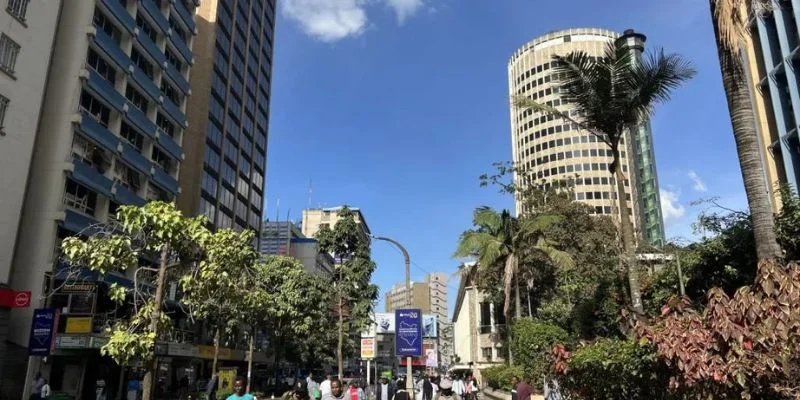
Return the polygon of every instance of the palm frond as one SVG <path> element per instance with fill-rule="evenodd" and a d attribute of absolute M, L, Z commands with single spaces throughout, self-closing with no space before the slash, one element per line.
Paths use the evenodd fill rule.
<path fill-rule="evenodd" d="M 633 68 L 631 72 L 629 90 L 636 96 L 631 102 L 631 106 L 640 109 L 640 117 L 650 117 L 651 110 L 656 103 L 663 103 L 668 101 L 673 90 L 696 75 L 696 71 L 688 60 L 677 54 L 666 54 L 661 48 L 642 60 L 641 65 Z"/>
<path fill-rule="evenodd" d="M 543 232 L 564 219 L 563 215 L 555 214 L 542 214 L 527 218 L 523 218 L 520 222 L 520 231 L 523 235 L 536 234 Z"/>
<path fill-rule="evenodd" d="M 475 209 L 473 216 L 473 225 L 477 228 L 492 232 L 498 230 L 501 225 L 501 218 L 499 213 L 490 207 L 484 206 Z"/>
<path fill-rule="evenodd" d="M 543 238 L 540 238 L 536 245 L 536 248 L 547 256 L 554 265 L 562 269 L 571 269 L 576 266 L 572 257 L 569 253 L 559 250 L 554 247 Z"/>
<path fill-rule="evenodd" d="M 505 298 L 504 305 L 504 314 L 506 317 L 507 321 L 510 314 L 511 293 L 513 281 L 517 272 L 518 260 L 515 254 L 510 254 L 505 261 L 504 275 L 503 277 Z"/>
<path fill-rule="evenodd" d="M 736 54 L 742 46 L 744 38 L 747 33 L 748 20 L 747 9 L 747 0 L 711 0 L 712 12 L 712 17 L 717 27 L 720 43 Z M 756 11 L 765 4 L 769 3 L 768 0 L 757 0 L 753 2 Z"/>
<path fill-rule="evenodd" d="M 463 232 L 458 242 L 457 248 L 452 257 L 460 258 L 469 257 L 478 257 L 481 250 L 486 246 L 486 242 L 493 241 L 494 237 L 488 233 L 471 230 Z"/>

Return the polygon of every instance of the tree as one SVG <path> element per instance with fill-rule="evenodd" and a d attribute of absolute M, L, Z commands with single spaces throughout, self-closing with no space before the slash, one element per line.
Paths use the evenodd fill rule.
<path fill-rule="evenodd" d="M 454 257 L 476 257 L 479 268 L 486 274 L 502 277 L 504 294 L 504 314 L 507 321 L 511 321 L 511 293 L 515 288 L 516 317 L 521 318 L 520 285 L 512 285 L 515 281 L 519 282 L 519 264 L 523 251 L 546 257 L 548 261 L 567 268 L 573 264 L 569 255 L 555 248 L 553 242 L 545 237 L 543 232 L 560 218 L 554 215 L 538 215 L 519 219 L 512 217 L 507 209 L 499 212 L 487 207 L 480 207 L 475 210 L 473 218 L 474 229 L 466 231 L 460 237 Z M 509 364 L 514 360 L 510 351 Z M 510 336 L 512 330 L 508 330 Z"/>
<path fill-rule="evenodd" d="M 207 239 L 204 246 L 205 258 L 189 273 L 181 277 L 180 283 L 183 294 L 181 302 L 188 307 L 193 318 L 206 322 L 214 331 L 214 355 L 211 374 L 216 373 L 220 342 L 220 335 L 224 333 L 229 334 L 250 314 L 246 309 L 248 296 L 253 294 L 256 282 L 255 267 L 259 254 L 251 245 L 254 235 L 252 231 L 235 232 L 229 229 L 220 229 Z"/>
<path fill-rule="evenodd" d="M 338 220 L 332 229 L 324 226 L 317 232 L 316 236 L 319 241 L 320 249 L 333 255 L 336 262 L 331 284 L 334 294 L 334 305 L 338 338 L 337 345 L 337 362 L 339 376 L 343 376 L 343 360 L 345 348 L 354 346 L 347 346 L 351 339 L 346 333 L 352 331 L 359 332 L 370 323 L 370 317 L 373 307 L 378 295 L 378 289 L 376 285 L 370 283 L 371 277 L 376 267 L 370 256 L 369 240 L 364 231 L 355 220 L 355 214 L 346 206 L 338 210 Z M 345 331 L 345 313 L 348 314 L 347 322 L 352 329 Z"/>
<path fill-rule="evenodd" d="M 669 100 L 671 91 L 696 74 L 689 64 L 678 54 L 666 54 L 660 51 L 639 61 L 634 49 L 624 41 L 616 41 L 608 44 L 603 57 L 595 58 L 582 51 L 570 53 L 564 56 L 556 55 L 552 58 L 556 62 L 554 73 L 562 104 L 575 107 L 578 111 L 577 116 L 551 106 L 538 103 L 527 97 L 519 97 L 514 100 L 516 108 L 528 109 L 554 116 L 574 124 L 594 135 L 609 147 L 613 156 L 612 161 L 608 166 L 609 172 L 616 181 L 622 241 L 626 256 L 629 285 L 633 309 L 639 314 L 643 313 L 635 255 L 636 244 L 631 216 L 625 203 L 625 185 L 628 180 L 621 166 L 621 144 L 627 132 L 632 132 L 651 117 L 655 105 Z"/>
<path fill-rule="evenodd" d="M 154 296 L 147 295 L 138 285 L 129 293 L 122 287 L 112 284 L 108 295 L 120 305 L 129 299 L 134 307 L 134 312 L 127 321 L 117 323 L 114 327 L 109 329 L 109 341 L 101 349 L 102 354 L 109 356 L 121 365 L 128 365 L 130 361 L 137 358 L 145 361 L 147 366 L 143 384 L 143 400 L 151 399 L 157 363 L 154 353 L 155 341 L 163 336 L 171 327 L 171 321 L 163 311 L 163 296 L 168 267 L 184 267 L 202 259 L 204 242 L 210 237 L 210 233 L 205 227 L 205 217 L 184 218 L 172 203 L 151 202 L 142 207 L 126 206 L 120 207 L 115 221 L 92 228 L 93 233 L 87 237 L 67 237 L 61 243 L 64 260 L 74 268 L 80 269 L 85 268 L 102 276 L 111 272 L 123 272 L 133 269 L 136 277 L 140 271 L 149 271 L 157 273 L 156 280 L 142 283 L 154 286 Z M 139 264 L 142 259 L 158 260 L 158 269 Z"/>
<path fill-rule="evenodd" d="M 758 137 L 744 62 L 741 55 L 745 42 L 745 38 L 750 32 L 750 4 L 752 4 L 755 12 L 758 13 L 771 2 L 764 0 L 710 0 L 711 13 L 721 70 L 739 161 L 752 221 L 756 245 L 756 252 L 759 260 L 776 259 L 782 257 L 781 249 L 777 241 L 767 182 L 764 176 Z"/>

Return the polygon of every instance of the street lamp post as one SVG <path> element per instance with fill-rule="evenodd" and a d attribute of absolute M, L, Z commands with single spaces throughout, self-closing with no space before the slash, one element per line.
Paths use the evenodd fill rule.
<path fill-rule="evenodd" d="M 403 254 L 405 266 L 406 284 L 406 293 L 405 298 L 407 307 L 411 308 L 411 293 L 412 289 L 411 285 L 410 262 L 410 258 L 406 249 L 398 242 L 390 238 L 377 236 L 371 236 L 376 240 L 380 240 L 388 242 L 397 247 Z M 414 385 L 412 377 L 412 357 L 407 357 L 406 360 L 407 365 L 406 368 L 406 388 L 411 399 L 414 395 Z"/>

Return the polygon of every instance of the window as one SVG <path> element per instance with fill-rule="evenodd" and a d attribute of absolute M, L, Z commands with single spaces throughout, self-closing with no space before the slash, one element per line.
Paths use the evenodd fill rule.
<path fill-rule="evenodd" d="M 221 228 L 231 228 L 233 223 L 231 218 L 228 214 L 223 211 L 218 213 L 218 218 L 217 225 Z"/>
<path fill-rule="evenodd" d="M 5 118 L 6 114 L 10 101 L 9 99 L 2 95 L 0 95 L 0 129 L 5 126 Z"/>
<path fill-rule="evenodd" d="M 249 178 L 250 174 L 250 162 L 245 159 L 240 159 L 239 168 L 240 173 L 244 176 L 248 178 Z M 242 195 L 246 197 L 246 192 Z"/>
<path fill-rule="evenodd" d="M 137 49 L 133 48 L 131 52 L 131 59 L 136 66 L 147 76 L 152 80 L 153 78 L 153 66 Z"/>
<path fill-rule="evenodd" d="M 94 119 L 105 127 L 108 127 L 108 124 L 110 116 L 110 110 L 101 102 L 84 90 L 81 94 L 81 108 L 94 118 Z"/>
<path fill-rule="evenodd" d="M 235 213 L 238 218 L 242 220 L 246 220 L 247 216 L 248 207 L 243 203 L 237 199 L 236 202 L 236 208 Z"/>
<path fill-rule="evenodd" d="M 134 191 L 138 191 L 140 184 L 139 174 L 120 161 L 118 159 L 114 167 L 115 176 L 115 180 L 127 188 Z"/>
<path fill-rule="evenodd" d="M 181 71 L 183 66 L 181 61 L 168 49 L 165 50 L 165 55 L 168 62 L 174 66 L 179 72 Z M 172 21 L 172 19 L 169 20 Z"/>
<path fill-rule="evenodd" d="M 215 177 L 214 177 L 206 171 L 203 171 L 202 180 L 202 187 L 206 192 L 212 196 L 216 197 L 217 189 L 217 185 L 218 183 Z"/>
<path fill-rule="evenodd" d="M 95 50 L 90 48 L 87 55 L 87 65 L 108 81 L 113 86 L 115 82 L 116 78 L 116 72 Z"/>
<path fill-rule="evenodd" d="M 13 16 L 23 21 L 25 20 L 29 0 L 8 0 L 7 12 Z"/>
<path fill-rule="evenodd" d="M 182 100 L 181 96 L 178 91 L 169 84 L 162 80 L 161 86 L 160 88 L 163 94 L 176 105 L 180 106 Z"/>
<path fill-rule="evenodd" d="M 212 96 L 210 104 L 211 115 L 219 124 L 223 124 L 225 121 L 225 108 L 216 97 Z"/>
<path fill-rule="evenodd" d="M 174 138 L 175 134 L 175 127 L 163 114 L 159 113 L 157 115 L 156 122 L 157 126 L 165 133 Z"/>
<path fill-rule="evenodd" d="M 240 178 L 237 179 L 237 190 L 240 195 L 244 198 L 246 199 L 248 195 L 249 189 L 249 185 L 247 180 L 240 177 Z"/>
<path fill-rule="evenodd" d="M 235 163 L 237 160 L 238 150 L 235 143 L 234 143 L 230 141 L 226 141 L 225 146 L 225 156 L 231 161 Z"/>
<path fill-rule="evenodd" d="M 218 147 L 221 147 L 222 137 L 222 133 L 219 128 L 213 121 L 209 120 L 207 124 L 207 137 L 209 141 Z"/>
<path fill-rule="evenodd" d="M 96 204 L 96 194 L 85 187 L 68 178 L 65 186 L 64 205 L 70 208 L 88 215 L 94 215 Z"/>
<path fill-rule="evenodd" d="M 210 166 L 214 171 L 218 171 L 220 162 L 220 157 L 218 153 L 210 147 L 205 147 L 205 156 L 204 160 L 206 165 Z"/>
<path fill-rule="evenodd" d="M 169 173 L 171 171 L 172 161 L 165 153 L 155 146 L 152 146 L 152 152 L 151 159 L 156 163 L 161 166 L 163 170 Z"/>
<path fill-rule="evenodd" d="M 252 181 L 254 186 L 259 190 L 261 190 L 263 183 L 263 177 L 261 173 L 257 171 L 254 170 L 252 176 Z"/>
<path fill-rule="evenodd" d="M 200 199 L 198 214 L 205 215 L 212 224 L 215 220 L 216 212 L 216 208 L 212 202 L 210 202 L 203 198 Z"/>
<path fill-rule="evenodd" d="M 145 97 L 130 85 L 128 85 L 126 89 L 125 97 L 136 107 L 142 111 L 142 112 L 147 113 L 148 105 L 149 105 Z"/>
<path fill-rule="evenodd" d="M 219 198 L 220 204 L 224 206 L 230 210 L 233 210 L 234 196 L 232 192 L 223 186 L 220 186 L 220 194 Z"/>
<path fill-rule="evenodd" d="M 20 46 L 10 38 L 4 34 L 0 38 L 0 69 L 8 73 L 13 74 L 18 54 L 20 50 Z"/>
<path fill-rule="evenodd" d="M 141 15 L 137 15 L 135 22 L 137 27 L 151 39 L 154 44 L 157 38 L 157 35 L 155 31 L 148 22 L 143 19 Z"/>
<path fill-rule="evenodd" d="M 181 40 L 186 41 L 186 34 L 184 30 L 178 22 L 170 15 L 169 20 L 168 18 L 168 23 L 172 30 L 174 34 L 178 35 Z"/>
<path fill-rule="evenodd" d="M 125 122 L 122 122 L 120 132 L 120 136 L 135 148 L 141 152 L 143 145 L 143 136 L 137 132 L 129 125 Z"/>
<path fill-rule="evenodd" d="M 236 179 L 236 175 L 234 169 L 226 162 L 224 162 L 222 168 L 222 179 L 232 187 L 235 187 Z"/>
<path fill-rule="evenodd" d="M 96 8 L 93 17 L 93 22 L 96 27 L 103 31 L 108 35 L 113 38 L 116 43 L 119 43 L 120 35 L 119 31 L 115 28 L 113 24 L 100 10 Z"/>

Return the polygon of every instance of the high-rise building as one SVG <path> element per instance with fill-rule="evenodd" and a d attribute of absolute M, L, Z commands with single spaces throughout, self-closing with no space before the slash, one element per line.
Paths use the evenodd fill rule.
<path fill-rule="evenodd" d="M 336 223 L 340 220 L 339 212 L 343 207 L 335 207 L 331 208 L 325 208 L 307 209 L 303 210 L 302 219 L 302 231 L 305 236 L 311 238 L 324 226 L 333 229 Z M 370 242 L 371 238 L 371 232 L 360 209 L 350 207 L 349 209 L 354 213 L 355 221 L 358 225 L 365 240 Z"/>
<path fill-rule="evenodd" d="M 761 160 L 774 211 L 779 211 L 781 205 L 779 187 L 784 184 L 797 193 L 800 181 L 800 140 L 797 133 L 800 122 L 800 77 L 797 68 L 800 64 L 794 55 L 796 48 L 800 42 L 798 38 L 798 22 L 795 17 L 800 8 L 795 2 L 778 2 L 771 6 L 757 10 L 751 9 L 755 3 L 746 2 L 749 14 L 746 19 L 751 25 L 745 40 L 745 56 L 750 95 L 756 117 L 755 121 L 760 141 L 759 146 L 762 150 Z"/>
<path fill-rule="evenodd" d="M 197 9 L 198 36 L 193 47 L 195 60 L 191 80 L 192 93 L 187 110 L 189 125 L 184 143 L 186 155 L 181 173 L 182 192 L 178 199 L 178 206 L 187 215 L 205 214 L 215 227 L 253 230 L 259 233 L 263 214 L 271 80 L 276 0 L 236 1 L 203 0 Z"/>
<path fill-rule="evenodd" d="M 543 183 L 547 186 L 559 181 L 573 182 L 576 199 L 591 206 L 595 214 L 619 216 L 615 177 L 610 176 L 607 165 L 612 161 L 611 152 L 607 145 L 590 133 L 553 116 L 530 110 L 511 109 L 513 160 L 515 165 L 527 171 L 526 181 L 519 184 L 527 185 Z M 633 59 L 638 61 L 646 37 L 633 31 L 626 31 L 624 35 L 608 30 L 592 28 L 579 28 L 552 32 L 532 40 L 516 51 L 508 63 L 509 90 L 511 95 L 525 95 L 538 102 L 549 105 L 579 118 L 579 110 L 561 101 L 553 74 L 553 55 L 564 55 L 581 50 L 591 57 L 602 57 L 610 41 L 627 40 L 636 53 Z M 632 134 L 628 133 L 622 138 L 621 165 L 622 171 L 627 177 L 624 205 L 633 218 L 634 225 L 644 241 L 653 245 L 662 245 L 665 239 L 650 126 L 647 121 Z M 517 213 L 523 212 L 521 203 L 517 200 Z"/>
<path fill-rule="evenodd" d="M 449 276 L 445 273 L 429 273 L 423 282 L 411 282 L 412 287 L 410 299 L 411 303 L 411 308 L 417 308 L 421 309 L 423 313 L 435 314 L 440 322 L 444 322 L 448 320 L 448 286 Z M 409 308 L 406 297 L 407 289 L 406 284 L 395 284 L 390 290 L 385 293 L 385 312 L 392 312 L 397 309 Z"/>
<path fill-rule="evenodd" d="M 0 158 L 3 164 L 3 172 L 0 176 L 0 230 L 0 360 L 6 359 L 6 339 L 8 331 L 8 322 L 13 304 L 7 304 L 3 300 L 13 301 L 15 286 L 9 287 L 12 263 L 23 206 L 45 87 L 61 1 L 46 1 L 12 0 L 7 2 L 5 12 L 0 13 L 0 90 Z M 3 368 L 4 363 L 0 361 L 0 398 L 12 398 L 14 383 L 9 380 L 14 375 L 13 366 L 8 373 Z"/>
<path fill-rule="evenodd" d="M 317 240 L 313 238 L 307 238 L 296 225 L 289 221 L 263 221 L 260 238 L 260 252 L 265 255 L 279 255 L 293 257 L 303 264 L 307 272 L 321 276 L 331 276 L 334 266 L 334 258 L 329 254 L 321 251 Z"/>
<path fill-rule="evenodd" d="M 188 0 L 162 1 L 88 0 L 65 2 L 57 21 L 51 9 L 57 2 L 35 1 L 12 1 L 8 4 L 29 4 L 30 31 L 45 35 L 48 29 L 57 29 L 52 47 L 44 40 L 30 51 L 20 46 L 16 53 L 7 38 L 21 45 L 23 39 L 12 31 L 2 37 L 0 61 L 13 55 L 33 71 L 47 63 L 45 58 L 26 60 L 38 52 L 41 58 L 52 49 L 49 76 L 45 81 L 45 91 L 12 266 L 10 286 L 18 290 L 31 290 L 33 307 L 12 310 L 8 332 L 9 355 L 1 361 L 15 366 L 2 372 L 23 386 L 40 367 L 59 372 L 50 376 L 54 387 L 68 381 L 71 386 L 86 371 L 85 379 L 106 367 L 98 352 L 87 353 L 80 363 L 65 357 L 49 357 L 48 363 L 26 362 L 33 308 L 43 306 L 47 274 L 59 270 L 59 244 L 64 237 L 85 233 L 87 227 L 113 217 L 121 204 L 143 204 L 148 200 L 173 200 L 179 191 L 178 174 L 183 155 L 182 143 L 186 126 L 185 103 L 189 92 L 189 75 L 192 62 L 191 46 L 195 29 L 194 10 L 196 3 Z M 91 315 L 93 308 L 75 305 L 63 307 L 62 319 L 72 318 L 78 310 Z M 89 346 L 90 338 L 85 335 L 70 342 L 64 339 L 55 344 L 56 349 L 78 343 Z M 36 86 L 29 84 L 14 93 L 20 96 L 36 94 Z M 121 276 L 108 275 L 122 285 L 131 285 L 133 281 Z M 7 114 L 7 121 L 21 124 L 20 115 Z M 20 398 L 27 389 L 19 388 L 12 398 Z M 90 371 L 85 367 L 90 359 L 95 368 Z"/>

